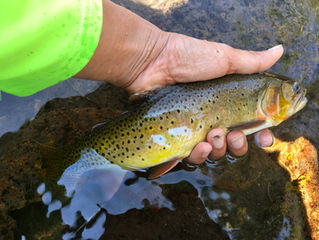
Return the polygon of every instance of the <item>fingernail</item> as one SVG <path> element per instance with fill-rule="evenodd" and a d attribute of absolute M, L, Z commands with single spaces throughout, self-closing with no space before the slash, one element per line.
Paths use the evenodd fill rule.
<path fill-rule="evenodd" d="M 217 135 L 213 137 L 212 140 L 212 144 L 215 149 L 219 149 L 223 147 L 225 143 L 225 136 L 221 136 Z"/>
<path fill-rule="evenodd" d="M 263 132 L 259 132 L 255 134 L 255 139 L 254 137 L 256 145 L 262 148 L 264 148 L 272 146 L 274 140 L 272 134 L 268 133 L 270 132 L 265 132 L 261 131 Z"/>
<path fill-rule="evenodd" d="M 233 148 L 238 149 L 242 148 L 244 145 L 244 137 L 241 136 L 241 137 L 236 138 L 231 141 L 231 144 Z"/>
<path fill-rule="evenodd" d="M 271 51 L 275 51 L 280 48 L 283 48 L 283 46 L 284 45 L 281 44 L 277 45 L 267 50 Z"/>

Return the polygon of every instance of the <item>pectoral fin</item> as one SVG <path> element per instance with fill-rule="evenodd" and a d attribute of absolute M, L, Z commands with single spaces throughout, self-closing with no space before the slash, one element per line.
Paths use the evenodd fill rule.
<path fill-rule="evenodd" d="M 157 178 L 171 170 L 174 167 L 178 164 L 181 159 L 175 159 L 170 161 L 169 161 L 154 167 L 149 170 L 150 175 L 149 173 L 148 179 L 153 179 Z"/>
<path fill-rule="evenodd" d="M 273 125 L 269 122 L 265 120 L 255 120 L 257 121 L 252 121 L 240 124 L 235 125 L 228 127 L 228 131 L 236 130 L 240 130 L 242 131 L 247 135 L 254 133 L 261 130 L 272 126 Z"/>

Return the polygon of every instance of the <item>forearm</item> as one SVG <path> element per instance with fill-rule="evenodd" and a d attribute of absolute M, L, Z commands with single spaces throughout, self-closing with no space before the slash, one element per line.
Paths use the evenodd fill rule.
<path fill-rule="evenodd" d="M 168 35 L 152 24 L 124 8 L 107 0 L 103 0 L 103 25 L 101 37 L 97 48 L 89 63 L 75 77 L 96 80 L 100 80 L 107 81 L 120 86 L 127 88 L 138 76 L 160 53 L 165 46 Z"/>

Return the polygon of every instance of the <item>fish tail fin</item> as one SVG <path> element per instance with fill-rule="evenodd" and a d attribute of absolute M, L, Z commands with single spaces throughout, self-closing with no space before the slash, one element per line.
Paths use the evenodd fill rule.
<path fill-rule="evenodd" d="M 40 147 L 40 154 L 42 158 L 42 168 L 44 169 L 45 175 L 45 179 L 55 180 L 57 181 L 59 176 L 62 174 L 64 167 L 63 159 L 66 154 L 66 153 L 65 149 L 49 144 L 42 144 Z"/>
<path fill-rule="evenodd" d="M 40 149 L 40 154 L 42 158 L 42 166 L 45 172 L 46 179 L 50 181 L 59 179 L 66 168 L 76 162 L 81 156 L 81 149 L 83 148 L 84 140 L 75 144 L 69 145 L 62 147 L 57 146 L 53 144 L 41 144 Z"/>

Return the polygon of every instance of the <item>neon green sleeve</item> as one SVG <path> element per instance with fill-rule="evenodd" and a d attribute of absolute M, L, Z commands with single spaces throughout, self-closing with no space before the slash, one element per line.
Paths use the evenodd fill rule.
<path fill-rule="evenodd" d="M 102 0 L 6 0 L 0 0 L 0 90 L 12 94 L 19 96 L 27 96 L 66 79 L 76 74 L 88 63 L 94 52 L 98 44 L 102 27 Z"/>

